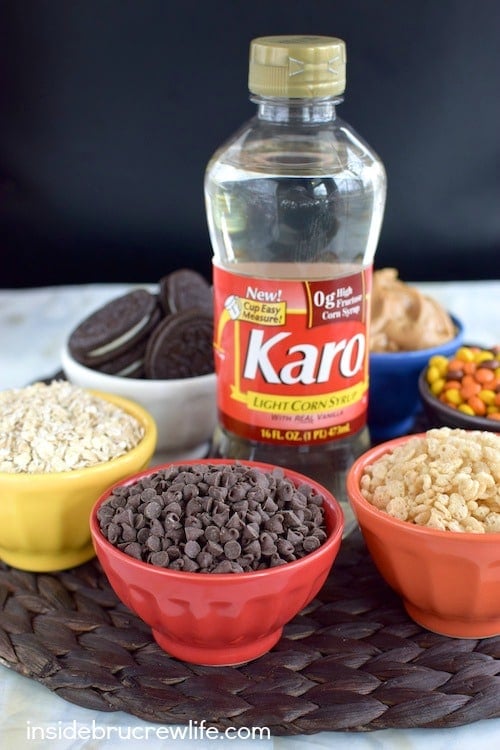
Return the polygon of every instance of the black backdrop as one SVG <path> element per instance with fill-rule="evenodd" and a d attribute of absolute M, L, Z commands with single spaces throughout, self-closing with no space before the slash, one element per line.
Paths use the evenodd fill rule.
<path fill-rule="evenodd" d="M 249 42 L 253 36 L 284 33 L 314 33 L 341 36 L 348 45 L 347 93 L 338 115 L 349 121 L 381 155 L 388 173 L 388 200 L 376 265 L 395 265 L 406 280 L 499 278 L 500 201 L 499 184 L 499 88 L 500 4 L 497 0 L 232 0 L 0 0 L 0 287 L 15 287 L 96 281 L 154 281 L 177 266 L 191 265 L 209 276 L 211 253 L 203 204 L 203 172 L 214 149 L 254 112 L 246 87 Z"/>

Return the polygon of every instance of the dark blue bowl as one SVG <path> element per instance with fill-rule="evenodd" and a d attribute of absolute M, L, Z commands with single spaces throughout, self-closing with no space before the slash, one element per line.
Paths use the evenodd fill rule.
<path fill-rule="evenodd" d="M 370 354 L 369 363 L 369 391 L 368 424 L 372 441 L 377 442 L 388 440 L 406 434 L 412 430 L 417 416 L 422 409 L 418 385 L 419 376 L 432 356 L 439 354 L 449 357 L 454 354 L 463 342 L 463 325 L 457 318 L 451 316 L 456 329 L 456 336 L 451 340 L 439 346 L 418 351 L 383 353 L 376 352 Z"/>
<path fill-rule="evenodd" d="M 473 416 L 467 414 L 440 401 L 431 391 L 426 377 L 427 373 L 427 367 L 425 367 L 419 378 L 419 392 L 427 419 L 430 427 L 449 427 L 455 429 L 476 430 L 496 432 L 500 432 L 500 422 L 487 417 Z"/>

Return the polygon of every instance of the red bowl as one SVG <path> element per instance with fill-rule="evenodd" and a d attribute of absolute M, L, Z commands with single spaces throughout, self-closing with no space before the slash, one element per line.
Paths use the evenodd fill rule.
<path fill-rule="evenodd" d="M 109 496 L 113 488 L 108 489 L 95 504 L 90 517 L 90 529 L 97 556 L 113 589 L 121 601 L 149 625 L 159 646 L 173 656 L 189 662 L 206 665 L 234 665 L 259 657 L 268 651 L 279 640 L 284 626 L 315 597 L 325 581 L 339 550 L 344 526 L 344 519 L 340 505 L 326 488 L 301 474 L 284 468 L 284 475 L 298 485 L 306 482 L 324 497 L 324 508 L 327 537 L 321 546 L 301 559 L 268 569 L 242 573 L 193 573 L 164 568 L 140 561 L 124 553 L 108 541 L 101 532 L 96 514 L 99 507 Z M 154 467 L 134 475 L 114 487 L 130 485 L 168 465 L 227 464 L 235 463 L 227 459 L 196 459 L 189 461 L 180 461 Z M 257 462 L 239 461 L 243 465 L 272 471 L 276 466 Z"/>
<path fill-rule="evenodd" d="M 373 448 L 358 458 L 349 471 L 347 479 L 347 493 L 371 557 L 383 578 L 401 597 L 405 608 L 410 617 L 425 628 L 443 635 L 464 638 L 482 638 L 500 634 L 500 533 L 464 533 L 432 528 L 397 519 L 368 502 L 360 492 L 360 481 L 366 467 L 400 445 L 416 437 L 422 437 L 422 433 L 394 439 Z"/>

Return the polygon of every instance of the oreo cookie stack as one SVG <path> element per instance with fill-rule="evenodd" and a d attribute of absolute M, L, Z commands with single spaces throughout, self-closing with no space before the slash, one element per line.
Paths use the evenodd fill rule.
<path fill-rule="evenodd" d="M 74 329 L 69 338 L 68 345 L 71 355 L 80 363 L 90 368 L 112 375 L 135 378 L 165 379 L 193 377 L 210 373 L 214 370 L 212 346 L 213 334 L 213 316 L 211 288 L 201 275 L 189 269 L 180 269 L 160 279 L 158 296 L 142 288 L 133 290 L 111 301 L 91 314 Z"/>

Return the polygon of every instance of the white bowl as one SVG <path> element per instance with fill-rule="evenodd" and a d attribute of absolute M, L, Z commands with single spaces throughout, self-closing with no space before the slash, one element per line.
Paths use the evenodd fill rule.
<path fill-rule="evenodd" d="M 63 372 L 69 381 L 79 386 L 123 396 L 136 402 L 148 410 L 155 420 L 158 432 L 157 451 L 161 459 L 170 460 L 197 458 L 206 455 L 216 422 L 216 373 L 191 378 L 160 380 L 130 378 L 106 374 L 87 367 L 76 361 L 65 346 L 61 353 L 61 361 Z"/>

